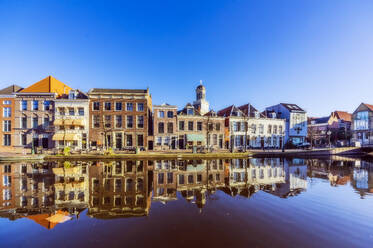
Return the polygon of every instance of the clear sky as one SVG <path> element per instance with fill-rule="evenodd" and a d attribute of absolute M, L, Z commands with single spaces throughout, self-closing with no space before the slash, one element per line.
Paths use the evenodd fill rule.
<path fill-rule="evenodd" d="M 0 88 L 10 84 L 29 85 L 49 75 L 53 76 L 72 87 L 86 91 L 93 87 L 104 88 L 150 88 L 154 105 L 166 102 L 181 107 L 195 99 L 194 89 L 202 79 L 207 89 L 207 97 L 213 109 L 217 110 L 232 104 L 240 105 L 249 102 L 261 110 L 268 106 L 283 102 L 296 103 L 307 110 L 310 116 L 328 115 L 333 110 L 353 111 L 361 102 L 373 103 L 373 1 L 315 0 L 274 1 L 260 0 L 256 1 L 242 0 L 221 1 L 217 0 L 137 1 L 118 2 L 100 1 L 28 1 L 0 0 Z"/>

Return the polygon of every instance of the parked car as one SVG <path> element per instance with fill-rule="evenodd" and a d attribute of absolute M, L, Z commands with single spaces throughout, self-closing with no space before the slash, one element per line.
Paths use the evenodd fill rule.
<path fill-rule="evenodd" d="M 296 146 L 297 148 L 304 149 L 310 149 L 311 148 L 311 144 L 307 142 L 300 144 Z"/>

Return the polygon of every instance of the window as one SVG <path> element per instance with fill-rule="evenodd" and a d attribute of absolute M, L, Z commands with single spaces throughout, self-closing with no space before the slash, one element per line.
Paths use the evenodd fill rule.
<path fill-rule="evenodd" d="M 79 117 L 80 116 L 84 116 L 84 108 L 78 108 Z"/>
<path fill-rule="evenodd" d="M 213 134 L 213 145 L 215 145 L 216 147 L 217 143 L 217 134 Z"/>
<path fill-rule="evenodd" d="M 122 116 L 120 115 L 116 115 L 115 120 L 115 124 L 116 122 L 115 127 L 118 128 L 122 128 Z"/>
<path fill-rule="evenodd" d="M 44 117 L 44 128 L 49 127 L 50 123 L 49 122 L 49 117 Z"/>
<path fill-rule="evenodd" d="M 194 181 L 193 175 L 188 175 L 188 184 L 192 184 Z"/>
<path fill-rule="evenodd" d="M 268 125 L 267 133 L 270 134 L 272 134 L 272 125 Z"/>
<path fill-rule="evenodd" d="M 179 130 L 184 130 L 185 126 L 185 122 L 183 121 L 179 121 Z"/>
<path fill-rule="evenodd" d="M 168 136 L 166 136 L 164 140 L 164 145 L 168 146 L 170 143 L 170 137 Z"/>
<path fill-rule="evenodd" d="M 188 108 L 187 111 L 187 115 L 193 115 L 194 113 L 194 112 L 193 108 Z"/>
<path fill-rule="evenodd" d="M 144 146 L 144 139 L 142 133 L 141 135 L 137 135 L 137 145 L 140 146 Z"/>
<path fill-rule="evenodd" d="M 179 184 L 185 184 L 185 180 L 184 175 L 180 174 L 179 175 Z"/>
<path fill-rule="evenodd" d="M 69 114 L 70 116 L 74 116 L 75 115 L 75 111 L 74 108 L 69 108 Z"/>
<path fill-rule="evenodd" d="M 46 111 L 51 110 L 51 102 L 49 101 L 44 101 L 44 110 Z"/>
<path fill-rule="evenodd" d="M 167 123 L 167 133 L 172 134 L 173 132 L 173 123 Z"/>
<path fill-rule="evenodd" d="M 197 131 L 202 131 L 202 122 L 197 122 Z"/>
<path fill-rule="evenodd" d="M 105 126 L 106 128 L 110 128 L 111 126 L 111 115 L 105 115 Z"/>
<path fill-rule="evenodd" d="M 5 105 L 10 105 L 11 103 L 11 101 L 9 100 L 4 100 L 3 103 Z"/>
<path fill-rule="evenodd" d="M 35 100 L 33 102 L 33 106 L 32 104 L 33 108 L 31 109 L 35 110 L 38 110 L 38 102 L 39 101 Z"/>
<path fill-rule="evenodd" d="M 164 182 L 164 173 L 159 173 L 158 176 L 158 184 L 163 184 Z"/>
<path fill-rule="evenodd" d="M 98 115 L 93 115 L 93 127 L 95 128 L 99 128 L 100 126 L 100 116 Z"/>
<path fill-rule="evenodd" d="M 27 117 L 25 116 L 24 115 L 21 119 L 21 127 L 22 129 L 26 129 L 27 127 Z"/>
<path fill-rule="evenodd" d="M 100 110 L 100 102 L 93 102 L 93 110 L 97 111 Z"/>
<path fill-rule="evenodd" d="M 159 122 L 158 125 L 158 133 L 163 134 L 164 132 L 164 123 L 163 122 Z"/>
<path fill-rule="evenodd" d="M 216 131 L 220 131 L 220 123 L 216 123 Z"/>
<path fill-rule="evenodd" d="M 122 109 L 122 103 L 120 102 L 116 102 L 115 105 L 115 110 L 117 111 L 121 111 Z"/>
<path fill-rule="evenodd" d="M 279 126 L 279 134 L 282 134 L 283 132 L 283 127 L 281 126 Z"/>
<path fill-rule="evenodd" d="M 189 121 L 188 124 L 188 129 L 189 131 L 193 131 L 194 127 L 193 128 L 194 124 L 193 121 Z"/>
<path fill-rule="evenodd" d="M 126 108 L 127 111 L 133 111 L 133 103 L 127 103 Z"/>
<path fill-rule="evenodd" d="M 137 103 L 137 111 L 144 111 L 144 103 Z"/>
<path fill-rule="evenodd" d="M 264 128 L 263 124 L 260 124 L 259 127 L 259 133 L 262 134 L 264 133 Z"/>
<path fill-rule="evenodd" d="M 198 174 L 197 177 L 197 183 L 201 183 L 202 181 L 202 174 Z"/>
<path fill-rule="evenodd" d="M 369 116 L 368 111 L 360 111 L 362 112 L 357 112 L 357 113 L 354 119 L 354 130 L 367 130 L 369 127 Z"/>
<path fill-rule="evenodd" d="M 158 146 L 162 145 L 162 137 L 157 137 L 156 142 L 156 143 Z"/>
<path fill-rule="evenodd" d="M 144 128 L 144 116 L 137 116 L 137 128 Z"/>
<path fill-rule="evenodd" d="M 133 142 L 132 141 L 132 135 L 126 135 L 126 145 L 128 146 L 132 146 Z"/>
<path fill-rule="evenodd" d="M 11 144 L 11 135 L 9 134 L 4 134 L 3 137 L 3 145 L 6 146 L 10 146 Z"/>
<path fill-rule="evenodd" d="M 27 145 L 27 138 L 26 134 L 22 134 L 21 137 L 21 143 L 23 146 Z"/>
<path fill-rule="evenodd" d="M 10 132 L 11 130 L 11 121 L 10 120 L 7 120 L 3 121 L 3 131 L 6 132 Z"/>
<path fill-rule="evenodd" d="M 233 122 L 233 131 L 236 131 L 234 132 L 238 131 L 238 123 L 237 122 Z"/>
<path fill-rule="evenodd" d="M 169 118 L 173 118 L 173 114 L 174 115 L 172 111 L 168 111 L 167 114 L 168 119 Z"/>
<path fill-rule="evenodd" d="M 33 126 L 31 127 L 36 128 L 38 127 L 38 117 L 36 116 L 34 117 L 33 118 Z"/>
<path fill-rule="evenodd" d="M 11 108 L 9 107 L 4 107 L 3 110 L 3 117 L 11 117 Z"/>
<path fill-rule="evenodd" d="M 21 110 L 27 110 L 27 101 L 26 100 L 22 100 L 21 103 Z"/>
<path fill-rule="evenodd" d="M 133 128 L 133 116 L 127 116 L 127 128 Z"/>
<path fill-rule="evenodd" d="M 164 111 L 159 111 L 158 114 L 159 119 L 160 118 L 164 118 Z"/>
<path fill-rule="evenodd" d="M 213 123 L 208 123 L 208 129 L 209 131 L 213 131 Z"/>
<path fill-rule="evenodd" d="M 172 172 L 168 172 L 167 175 L 167 183 L 169 184 L 173 183 L 173 173 Z"/>
<path fill-rule="evenodd" d="M 105 102 L 104 105 L 104 107 L 106 111 L 110 111 L 111 109 L 111 102 Z"/>
<path fill-rule="evenodd" d="M 277 134 L 277 125 L 274 125 L 273 128 L 273 134 Z"/>

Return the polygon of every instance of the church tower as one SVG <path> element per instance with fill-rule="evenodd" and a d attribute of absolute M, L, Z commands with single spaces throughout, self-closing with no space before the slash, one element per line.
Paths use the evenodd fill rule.
<path fill-rule="evenodd" d="M 203 115 L 209 112 L 209 103 L 206 99 L 206 89 L 202 84 L 202 80 L 200 80 L 200 84 L 196 89 L 196 101 L 193 102 L 194 107 L 199 110 L 199 112 Z"/>

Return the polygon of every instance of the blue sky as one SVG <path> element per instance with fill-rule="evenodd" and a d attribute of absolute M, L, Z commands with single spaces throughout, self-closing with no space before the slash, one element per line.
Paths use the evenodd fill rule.
<path fill-rule="evenodd" d="M 73 87 L 86 91 L 93 87 L 110 88 L 150 88 L 154 105 L 166 102 L 181 107 L 195 99 L 194 90 L 200 79 L 204 81 L 207 91 L 207 97 L 213 109 L 217 110 L 232 104 L 240 105 L 249 102 L 261 110 L 268 106 L 282 102 L 296 103 L 307 110 L 311 116 L 327 115 L 334 110 L 353 111 L 361 101 L 373 104 L 373 1 L 343 0 L 245 1 L 241 0 L 223 1 L 113 1 L 0 1 L 0 88 L 14 83 L 25 87 L 49 75 L 53 76 Z"/>

